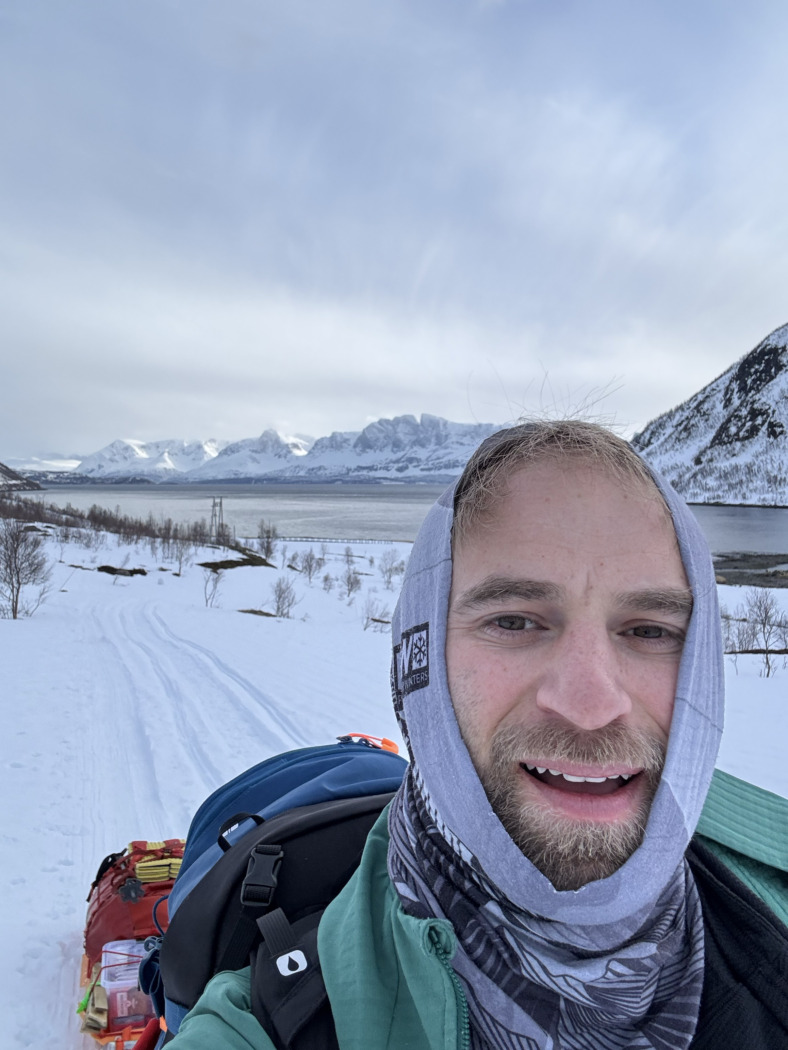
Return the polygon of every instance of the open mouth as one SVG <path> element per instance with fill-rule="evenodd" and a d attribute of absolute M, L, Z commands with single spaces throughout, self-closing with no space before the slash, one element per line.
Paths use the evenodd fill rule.
<path fill-rule="evenodd" d="M 576 775 L 527 763 L 521 763 L 521 769 L 545 785 L 566 793 L 587 794 L 600 796 L 613 794 L 640 777 L 641 773 L 614 773 L 606 776 Z"/>

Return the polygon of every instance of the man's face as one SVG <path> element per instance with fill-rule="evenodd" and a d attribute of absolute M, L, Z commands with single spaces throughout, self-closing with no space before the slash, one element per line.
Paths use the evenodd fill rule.
<path fill-rule="evenodd" d="M 487 518 L 455 545 L 446 652 L 449 686 L 460 729 L 494 810 L 521 849 L 558 889 L 573 889 L 613 873 L 639 845 L 662 766 L 670 726 L 679 662 L 692 602 L 671 521 L 657 494 L 633 482 L 624 486 L 587 462 L 542 462 L 517 472 Z"/>

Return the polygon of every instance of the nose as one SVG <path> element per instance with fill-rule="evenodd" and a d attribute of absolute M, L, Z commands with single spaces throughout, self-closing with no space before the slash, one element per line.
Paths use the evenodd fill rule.
<path fill-rule="evenodd" d="M 618 655 L 611 639 L 603 632 L 577 630 L 566 633 L 559 644 L 555 646 L 548 666 L 544 668 L 536 693 L 536 704 L 540 710 L 557 715 L 581 729 L 590 731 L 601 728 L 632 711 L 632 699 L 624 684 Z"/>

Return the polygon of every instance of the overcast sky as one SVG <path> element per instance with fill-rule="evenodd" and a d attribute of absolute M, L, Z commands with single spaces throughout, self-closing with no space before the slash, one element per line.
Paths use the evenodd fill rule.
<path fill-rule="evenodd" d="M 428 412 L 459 421 L 507 422 L 525 411 L 572 411 L 587 402 L 630 433 L 711 381 L 788 317 L 788 150 L 787 3 L 775 0 L 423 0 L 0 0 L 0 461 L 49 451 L 89 454 L 118 437 L 251 438 L 267 428 L 314 435 L 361 428 L 376 417 Z"/>

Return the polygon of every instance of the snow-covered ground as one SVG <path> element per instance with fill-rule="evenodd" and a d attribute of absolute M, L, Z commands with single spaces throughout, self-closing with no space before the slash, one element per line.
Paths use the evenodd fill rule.
<path fill-rule="evenodd" d="M 54 567 L 49 598 L 29 620 L 0 620 L 0 669 L 3 740 L 0 785 L 3 800 L 2 845 L 4 948 L 0 984 L 3 1047 L 81 1047 L 76 1008 L 86 893 L 101 858 L 135 838 L 154 839 L 185 835 L 193 811 L 216 786 L 267 756 L 289 748 L 329 742 L 341 732 L 366 732 L 400 739 L 389 700 L 389 635 L 364 628 L 365 612 L 388 620 L 396 592 L 385 587 L 379 568 L 383 553 L 391 546 L 405 559 L 408 544 L 352 543 L 353 563 L 363 583 L 349 604 L 339 580 L 326 592 L 323 576 L 342 577 L 346 569 L 345 542 L 326 543 L 326 563 L 310 585 L 302 574 L 285 568 L 245 567 L 225 571 L 213 606 L 206 605 L 204 570 L 192 563 L 176 576 L 177 566 L 144 546 L 119 546 L 107 536 L 101 549 L 49 542 Z M 785 742 L 788 737 L 787 669 L 770 679 L 759 678 L 759 657 L 739 657 L 736 669 L 728 659 L 728 719 L 720 766 L 788 797 Z M 240 613 L 239 609 L 273 609 L 272 585 L 282 576 L 294 584 L 298 599 L 289 620 Z M 115 577 L 94 571 L 100 564 L 148 569 L 147 576 Z M 723 601 L 731 608 L 741 599 L 734 588 L 721 588 Z M 319 556 L 319 545 L 289 542 L 289 554 L 312 547 Z M 222 557 L 221 552 L 201 550 L 197 561 Z M 775 592 L 783 608 L 788 608 L 788 592 Z"/>

